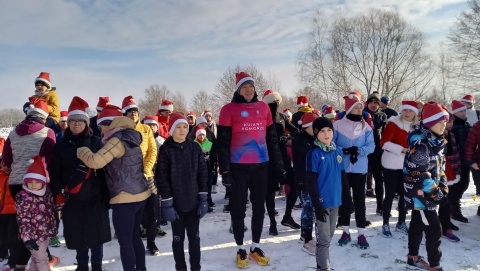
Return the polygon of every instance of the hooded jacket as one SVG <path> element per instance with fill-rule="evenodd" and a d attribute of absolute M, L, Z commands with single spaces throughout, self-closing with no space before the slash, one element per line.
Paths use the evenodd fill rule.
<path fill-rule="evenodd" d="M 302 131 L 293 139 L 292 146 L 292 155 L 293 165 L 294 179 L 297 185 L 299 191 L 308 191 L 307 183 L 306 178 L 306 156 L 309 151 L 315 147 L 314 142 L 315 137 L 310 135 L 306 132 Z"/>
<path fill-rule="evenodd" d="M 30 163 L 29 162 L 33 156 L 38 155 L 45 158 L 47 165 L 50 163 L 54 147 L 56 141 L 54 132 L 40 123 L 27 116 L 27 118 L 19 124 L 16 127 L 14 131 L 10 132 L 9 136 L 5 143 L 4 149 L 2 155 L 2 159 L 6 166 L 12 170 L 9 179 L 10 185 L 23 185 L 23 177 Z"/>
<path fill-rule="evenodd" d="M 231 101 L 232 102 L 222 107 L 219 118 L 217 145 L 217 149 L 220 172 L 224 173 L 230 171 L 230 163 L 241 164 L 257 164 L 269 162 L 271 166 L 282 172 L 284 171 L 282 157 L 278 145 L 278 139 L 268 105 L 258 100 L 256 91 L 251 102 L 247 102 L 236 90 Z"/>
<path fill-rule="evenodd" d="M 141 134 L 134 130 L 136 125 L 135 122 L 127 117 L 116 117 L 103 133 L 106 136 L 102 140 L 108 140 L 102 148 L 98 152 L 94 153 L 87 147 L 82 147 L 77 149 L 77 157 L 84 162 L 86 166 L 93 169 L 97 169 L 105 167 L 107 183 L 110 193 L 110 204 L 137 202 L 147 199 L 151 193 L 148 187 L 147 181 L 143 171 L 144 170 L 142 153 L 139 146 L 142 140 Z"/>
<path fill-rule="evenodd" d="M 408 144 L 407 137 L 412 125 L 408 122 L 403 121 L 401 116 L 394 116 L 389 119 L 381 138 L 380 145 L 384 151 L 381 158 L 381 162 L 383 167 L 388 169 L 395 170 L 399 170 L 403 169 L 403 165 L 405 154 L 406 153 L 402 152 L 404 148 L 408 148 Z"/>
<path fill-rule="evenodd" d="M 208 172 L 203 152 L 200 146 L 195 142 L 187 138 L 185 142 L 179 143 L 175 142 L 170 136 L 160 148 L 158 158 L 158 162 L 155 174 L 155 179 L 158 185 L 162 200 L 168 200 L 173 198 L 174 205 L 176 212 L 190 212 L 197 207 L 197 198 L 198 194 L 208 194 L 207 184 Z"/>
<path fill-rule="evenodd" d="M 156 162 L 157 156 L 157 147 L 153 133 L 151 129 L 148 125 L 143 124 L 139 122 L 136 126 L 135 130 L 141 133 L 142 137 L 142 140 L 140 144 L 140 150 L 141 148 L 144 164 L 144 173 L 147 178 L 152 177 L 154 173 L 153 168 Z"/>

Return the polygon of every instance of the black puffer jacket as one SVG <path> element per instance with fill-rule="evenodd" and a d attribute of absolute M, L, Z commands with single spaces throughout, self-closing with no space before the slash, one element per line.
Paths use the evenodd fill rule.
<path fill-rule="evenodd" d="M 67 130 L 62 140 L 56 144 L 52 161 L 49 165 L 49 170 L 51 181 L 51 188 L 54 195 L 59 194 L 62 190 L 69 191 L 73 193 L 65 193 L 68 198 L 62 211 L 62 216 L 65 241 L 68 249 L 78 249 L 85 248 L 100 244 L 105 243 L 111 240 L 111 235 L 108 208 L 109 193 L 107 188 L 104 170 L 100 169 L 95 170 L 87 168 L 81 160 L 77 158 L 76 152 L 78 147 L 87 147 L 95 153 L 102 148 L 101 139 L 88 133 L 77 136 L 73 136 L 69 130 Z"/>
<path fill-rule="evenodd" d="M 454 120 L 453 125 L 451 130 L 455 137 L 456 142 L 461 161 L 461 164 L 465 166 L 467 165 L 465 158 L 465 147 L 467 138 L 471 128 L 470 124 L 467 122 L 467 118 L 463 120 L 455 116 Z"/>
<path fill-rule="evenodd" d="M 169 137 L 160 148 L 157 161 L 157 166 L 155 174 L 155 178 L 161 197 L 165 200 L 173 197 L 174 206 L 177 212 L 189 212 L 197 207 L 197 197 L 200 192 L 207 193 L 207 180 L 208 176 L 207 167 L 202 150 L 198 144 L 187 138 L 185 142 L 181 143 L 174 142 L 173 137 Z"/>
<path fill-rule="evenodd" d="M 293 164 L 294 178 L 297 187 L 299 191 L 309 191 L 306 183 L 306 155 L 311 149 L 315 147 L 314 142 L 314 136 L 309 135 L 307 132 L 303 131 L 297 135 L 293 140 L 292 145 L 292 154 Z"/>

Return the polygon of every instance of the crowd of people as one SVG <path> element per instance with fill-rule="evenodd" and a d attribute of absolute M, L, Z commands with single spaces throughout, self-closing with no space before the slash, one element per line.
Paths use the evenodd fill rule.
<path fill-rule="evenodd" d="M 0 258 L 8 260 L 2 270 L 24 271 L 30 260 L 29 270 L 47 271 L 61 260 L 50 253 L 48 246 L 59 246 L 58 229 L 61 220 L 66 247 L 76 251 L 77 271 L 102 271 L 103 245 L 114 237 L 118 240 L 123 271 L 146 271 L 144 238 L 147 251 L 154 256 L 160 254 L 155 242 L 156 237 L 168 235 L 161 227 L 170 221 L 172 229 L 172 248 L 176 270 L 188 270 L 184 252 L 185 231 L 187 236 L 190 270 L 201 270 L 200 220 L 216 206 L 211 195 L 217 193 L 217 180 L 220 173 L 228 201 L 222 210 L 231 216 L 230 230 L 237 245 L 236 266 L 240 269 L 249 267 L 249 258 L 261 266 L 269 265 L 270 259 L 260 247 L 265 211 L 269 219 L 269 235 L 278 236 L 275 202 L 276 192 L 285 193 L 286 205 L 281 224 L 300 231 L 303 251 L 316 257 L 317 270 L 331 270 L 329 250 L 335 229 L 343 229 L 338 245 L 344 246 L 353 241 L 350 232 L 351 215 L 354 214 L 358 234 L 357 248 L 370 249 L 365 232 L 370 223 L 366 216 L 366 197 L 376 198 L 376 213 L 383 217 L 382 236 L 392 238 L 390 220 L 394 199 L 398 199 L 396 233 L 408 236 L 407 270 L 441 270 L 441 236 L 453 242 L 461 241 L 453 232 L 460 229 L 451 220 L 468 223 L 461 209 L 461 200 L 470 183 L 470 173 L 480 196 L 480 113 L 474 109 L 475 98 L 470 94 L 451 102 L 450 108 L 434 102 L 402 101 L 398 112 L 389 107 L 389 98 L 373 91 L 364 102 L 360 91 L 353 91 L 344 96 L 344 110 L 340 111 L 327 104 L 315 110 L 305 95 L 297 97 L 297 112 L 281 108 L 282 98 L 278 91 L 256 90 L 253 77 L 244 72 L 237 73 L 231 102 L 221 108 L 217 124 L 211 110 L 207 109 L 197 116 L 196 112 L 175 112 L 173 103 L 163 98 L 156 115 L 141 116 L 133 95 L 125 97 L 120 107 L 110 104 L 110 97 L 99 97 L 94 118 L 88 115 L 89 104 L 79 96 L 73 97 L 67 111 L 60 111 L 59 99 L 47 72 L 42 72 L 35 80 L 35 93 L 24 106 L 25 118 L 10 134 L 6 141 L 1 141 L 0 198 Z M 245 220 L 248 203 L 251 207 L 252 246 L 248 249 L 244 246 Z M 426 238 L 427 259 L 418 252 L 424 233 Z M 292 216 L 293 207 L 302 208 L 299 225 Z M 410 212 L 410 225 L 405 220 Z M 257 91 L 264 91 L 261 100 Z"/>

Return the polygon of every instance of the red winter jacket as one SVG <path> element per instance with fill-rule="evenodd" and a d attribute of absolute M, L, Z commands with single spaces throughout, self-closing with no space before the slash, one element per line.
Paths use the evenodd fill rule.
<path fill-rule="evenodd" d="M 169 134 L 169 117 L 164 117 L 159 113 L 157 114 L 158 118 L 158 132 L 159 136 L 166 140 L 170 135 Z"/>
<path fill-rule="evenodd" d="M 468 165 L 470 166 L 475 163 L 479 164 L 480 166 L 480 122 L 477 122 L 471 129 L 469 133 L 466 141 L 465 150 L 465 159 Z"/>
<path fill-rule="evenodd" d="M 15 202 L 11 195 L 9 187 L 8 179 L 8 175 L 2 170 L 0 170 L 0 214 L 4 215 L 5 214 L 16 214 L 15 203 Z"/>

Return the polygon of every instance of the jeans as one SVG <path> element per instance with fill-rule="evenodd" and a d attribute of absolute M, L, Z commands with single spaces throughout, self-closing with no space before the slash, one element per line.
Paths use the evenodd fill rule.
<path fill-rule="evenodd" d="M 89 258 L 89 257 L 88 253 L 90 249 L 91 257 L 91 262 L 92 266 L 100 266 L 102 265 L 103 253 L 103 244 L 98 244 L 100 245 L 96 245 L 89 248 L 76 249 L 76 253 L 77 253 L 76 257 L 78 265 L 80 266 L 84 266 L 84 267 L 88 266 Z"/>
<path fill-rule="evenodd" d="M 246 216 L 246 206 L 248 191 L 250 189 L 250 198 L 252 209 L 252 218 L 251 222 L 252 236 L 252 242 L 256 243 L 260 243 L 265 211 L 265 202 L 267 190 L 267 184 L 268 172 L 266 163 L 260 164 L 231 164 L 230 168 L 230 172 L 233 179 L 229 201 L 234 237 L 237 245 L 243 245 L 244 233 L 244 219 Z"/>
<path fill-rule="evenodd" d="M 326 223 L 318 220 L 316 222 L 316 238 L 317 236 L 316 245 L 316 252 L 317 270 L 330 270 L 330 262 L 329 249 L 332 238 L 334 235 L 338 213 L 338 207 L 332 208 L 326 208 L 329 214 L 326 218 Z"/>
<path fill-rule="evenodd" d="M 387 169 L 385 167 L 384 171 L 385 191 L 385 198 L 383 202 L 383 224 L 388 224 L 392 207 L 393 201 L 396 193 L 400 194 L 399 195 L 398 208 L 399 214 L 398 223 L 404 223 L 406 218 L 406 213 L 404 201 L 403 178 L 403 172 L 400 168 L 399 170 Z"/>
<path fill-rule="evenodd" d="M 172 247 L 175 264 L 175 269 L 187 269 L 184 252 L 185 230 L 187 233 L 189 245 L 190 267 L 193 270 L 201 270 L 200 259 L 201 255 L 200 248 L 199 225 L 200 220 L 198 217 L 196 208 L 189 212 L 178 212 L 179 218 L 175 221 L 171 223 L 173 239 L 172 243 Z"/>
<path fill-rule="evenodd" d="M 146 200 L 139 202 L 116 204 L 111 204 L 112 212 L 112 220 L 117 236 L 120 247 L 120 254 L 123 270 L 125 271 L 146 270 L 145 261 L 145 247 L 139 234 L 140 226 Z"/>
<path fill-rule="evenodd" d="M 308 192 L 306 191 L 300 191 L 300 197 L 303 207 L 301 215 L 301 234 L 304 238 L 304 243 L 308 243 L 312 238 L 312 234 L 314 215 L 311 199 Z"/>
<path fill-rule="evenodd" d="M 411 220 L 408 235 L 408 245 L 409 255 L 414 256 L 419 256 L 419 248 L 423 237 L 423 233 L 425 233 L 426 241 L 426 246 L 428 261 L 431 267 L 435 267 L 440 265 L 440 260 L 442 256 L 442 252 L 440 248 L 441 240 L 441 229 L 439 220 L 436 211 L 412 210 Z"/>

